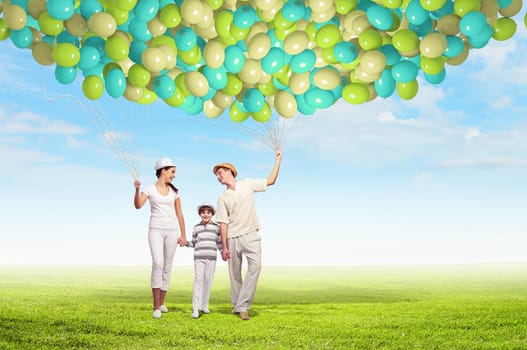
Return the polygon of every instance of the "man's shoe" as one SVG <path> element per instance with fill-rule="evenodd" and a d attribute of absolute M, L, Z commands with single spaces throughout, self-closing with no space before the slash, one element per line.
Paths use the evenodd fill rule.
<path fill-rule="evenodd" d="M 161 305 L 159 308 L 159 310 L 164 313 L 165 313 L 169 312 L 168 308 L 164 305 Z"/>
<path fill-rule="evenodd" d="M 192 313 L 192 318 L 196 319 L 199 318 L 199 311 L 197 310 L 193 310 Z"/>
<path fill-rule="evenodd" d="M 238 314 L 240 313 L 233 308 L 231 312 L 233 314 Z"/>
<path fill-rule="evenodd" d="M 239 314 L 241 319 L 244 320 L 249 320 L 250 318 L 248 312 L 244 311 L 241 311 Z"/>
<path fill-rule="evenodd" d="M 157 309 L 153 311 L 153 318 L 160 319 L 162 315 L 160 310 L 158 309 Z"/>
<path fill-rule="evenodd" d="M 200 311 L 205 314 L 210 314 L 210 310 L 207 308 L 204 309 Z"/>

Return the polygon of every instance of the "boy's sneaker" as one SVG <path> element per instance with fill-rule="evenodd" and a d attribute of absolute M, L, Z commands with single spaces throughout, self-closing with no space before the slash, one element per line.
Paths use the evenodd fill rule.
<path fill-rule="evenodd" d="M 207 308 L 204 309 L 200 311 L 205 314 L 210 314 L 210 310 Z"/>
<path fill-rule="evenodd" d="M 168 309 L 164 304 L 160 306 L 159 309 L 161 312 L 166 313 L 170 311 Z"/>
<path fill-rule="evenodd" d="M 156 310 L 154 310 L 153 313 L 153 318 L 160 319 L 162 315 L 160 310 L 158 309 Z"/>
<path fill-rule="evenodd" d="M 196 319 L 199 318 L 199 311 L 197 310 L 193 310 L 192 313 L 192 318 Z"/>

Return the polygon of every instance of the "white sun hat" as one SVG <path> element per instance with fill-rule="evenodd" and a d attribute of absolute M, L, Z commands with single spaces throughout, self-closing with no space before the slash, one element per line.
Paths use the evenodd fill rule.
<path fill-rule="evenodd" d="M 197 206 L 197 208 L 198 214 L 199 214 L 202 208 L 210 208 L 212 211 L 213 216 L 215 212 L 215 208 L 214 205 L 208 202 L 202 202 L 201 204 Z"/>
<path fill-rule="evenodd" d="M 155 164 L 154 168 L 156 171 L 163 168 L 170 167 L 175 167 L 175 165 L 171 159 L 169 158 L 162 158 L 158 160 L 157 160 Z"/>

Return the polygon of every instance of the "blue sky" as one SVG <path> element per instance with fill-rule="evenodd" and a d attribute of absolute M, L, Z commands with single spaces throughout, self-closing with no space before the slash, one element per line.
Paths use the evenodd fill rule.
<path fill-rule="evenodd" d="M 468 59 L 460 66 L 447 66 L 447 80 L 435 87 L 421 80 L 418 97 L 406 102 L 394 97 L 355 106 L 342 101 L 311 116 L 301 116 L 295 126 L 284 126 L 290 133 L 283 147 L 284 156 L 278 183 L 256 197 L 262 232 L 265 264 L 343 265 L 502 262 L 527 261 L 527 106 L 527 37 L 522 13 L 517 16 L 518 30 L 513 39 L 505 42 L 491 41 L 485 48 L 471 51 Z M 138 211 L 132 207 L 133 179 L 73 98 L 49 99 L 65 94 L 81 97 L 79 83 L 63 86 L 54 80 L 52 68 L 40 66 L 33 61 L 30 51 L 15 48 L 9 41 L 0 42 L 0 187 L 3 199 L 0 203 L 0 264 L 87 264 L 148 265 L 150 260 L 146 238 L 149 206 Z M 240 177 L 267 177 L 275 158 L 272 150 L 242 130 L 254 125 L 233 125 L 225 114 L 219 121 L 208 120 L 202 115 L 186 117 L 182 110 L 165 106 L 162 102 L 144 106 L 107 98 L 98 102 L 118 131 L 127 135 L 125 149 L 133 153 L 144 185 L 156 181 L 152 167 L 157 158 L 168 156 L 177 162 L 176 186 L 180 188 L 188 231 L 197 221 L 196 205 L 204 200 L 215 201 L 222 188 L 210 171 L 214 164 L 228 160 L 237 166 Z M 192 264 L 192 250 L 178 247 L 174 264 Z"/>

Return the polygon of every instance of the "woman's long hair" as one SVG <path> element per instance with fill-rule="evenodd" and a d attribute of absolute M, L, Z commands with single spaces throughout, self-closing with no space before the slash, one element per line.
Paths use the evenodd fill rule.
<path fill-rule="evenodd" d="M 156 171 L 156 177 L 159 178 L 161 174 L 162 171 L 171 168 L 173 168 L 173 166 L 169 166 L 167 167 L 161 168 L 157 170 Z M 171 183 L 168 183 L 168 186 L 176 193 L 178 193 L 178 189 Z"/>

